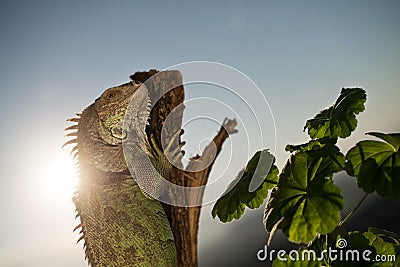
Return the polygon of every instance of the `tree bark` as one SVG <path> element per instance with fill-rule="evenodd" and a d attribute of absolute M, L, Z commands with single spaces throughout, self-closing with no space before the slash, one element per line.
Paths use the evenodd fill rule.
<path fill-rule="evenodd" d="M 150 99 L 153 104 L 148 125 L 145 131 L 149 139 L 152 134 L 155 138 L 158 146 L 161 148 L 161 134 L 167 118 L 173 122 L 164 133 L 168 139 L 181 130 L 184 106 L 184 88 L 182 84 L 182 77 L 179 71 L 163 71 L 151 70 L 146 72 L 137 72 L 129 77 L 133 80 L 136 80 L 146 84 L 150 94 Z M 177 252 L 179 267 L 198 267 L 197 246 L 197 239 L 201 206 L 189 207 L 184 207 L 174 206 L 163 203 L 163 207 L 166 213 L 174 235 Z M 166 177 L 173 183 L 181 186 L 190 187 L 199 187 L 206 184 L 214 162 L 220 151 L 225 140 L 232 134 L 236 132 L 236 120 L 231 120 L 225 119 L 221 128 L 213 140 L 204 150 L 202 155 L 193 157 L 184 171 L 181 161 L 173 170 L 170 176 Z M 196 204 L 201 202 L 205 190 L 200 190 L 194 195 L 189 195 L 190 199 L 197 200 Z M 212 162 L 205 167 L 202 165 Z M 193 171 L 198 169 L 202 171 Z"/>

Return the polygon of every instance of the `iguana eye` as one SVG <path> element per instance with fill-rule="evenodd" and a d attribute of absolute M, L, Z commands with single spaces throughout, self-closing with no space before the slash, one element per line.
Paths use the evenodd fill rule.
<path fill-rule="evenodd" d="M 116 93 L 115 91 L 111 91 L 113 92 L 109 92 L 107 95 L 107 98 L 110 99 L 114 98 L 117 94 Z"/>

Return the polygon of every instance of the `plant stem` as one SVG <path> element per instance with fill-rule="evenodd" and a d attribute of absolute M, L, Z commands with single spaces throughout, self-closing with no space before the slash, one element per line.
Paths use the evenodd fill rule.
<path fill-rule="evenodd" d="M 365 195 L 363 197 L 352 211 L 348 214 L 344 220 L 339 223 L 339 226 L 343 226 L 353 215 L 359 208 L 369 194 L 370 193 L 365 193 Z"/>
<path fill-rule="evenodd" d="M 268 179 L 265 179 L 266 182 L 276 185 L 278 185 L 278 182 L 277 181 L 273 181 Z"/>

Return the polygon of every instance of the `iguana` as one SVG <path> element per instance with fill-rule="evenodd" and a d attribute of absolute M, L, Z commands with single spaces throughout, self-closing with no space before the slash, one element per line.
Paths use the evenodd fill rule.
<path fill-rule="evenodd" d="M 168 175 L 169 170 L 161 151 L 154 140 L 148 140 L 145 129 L 149 115 L 149 98 L 146 87 L 136 80 L 126 84 L 108 89 L 80 114 L 68 121 L 78 123 L 67 128 L 73 131 L 67 136 L 76 136 L 76 139 L 70 140 L 65 144 L 76 144 L 71 153 L 75 153 L 79 166 L 80 177 L 78 189 L 73 199 L 81 223 L 75 228 L 81 230 L 82 236 L 78 241 L 84 240 L 85 253 L 89 263 L 92 267 L 103 266 L 109 267 L 116 266 L 177 266 L 177 254 L 172 231 L 167 217 L 161 203 L 146 196 L 135 181 L 128 169 L 124 156 L 122 143 L 124 139 L 129 138 L 129 142 L 124 143 L 128 162 L 135 171 L 134 175 L 141 176 L 141 179 L 150 179 L 153 187 L 157 177 L 147 164 L 142 164 L 139 158 L 148 156 L 161 175 Z M 133 107 L 129 111 L 131 124 L 123 125 L 128 105 L 133 100 Z M 157 194 L 156 190 L 151 195 Z"/>
<path fill-rule="evenodd" d="M 80 180 L 78 189 L 73 199 L 81 222 L 75 229 L 80 229 L 82 235 L 78 242 L 83 239 L 86 256 L 91 266 L 167 266 L 192 267 L 198 266 L 197 249 L 197 238 L 201 205 L 189 207 L 162 203 L 149 199 L 148 196 L 157 196 L 163 192 L 159 182 L 161 175 L 168 181 L 183 188 L 192 187 L 203 188 L 185 196 L 201 204 L 204 189 L 216 156 L 220 153 L 224 141 L 232 134 L 236 132 L 236 120 L 225 119 L 216 135 L 200 156 L 192 157 L 184 170 L 180 160 L 183 154 L 180 138 L 184 106 L 184 91 L 181 73 L 175 70 L 158 71 L 152 70 L 143 72 L 137 72 L 130 76 L 133 82 L 108 89 L 91 105 L 75 118 L 68 120 L 78 124 L 65 128 L 72 133 L 66 134 L 77 138 L 66 142 L 75 145 L 71 152 L 77 160 L 80 171 Z M 130 109 L 128 121 L 133 122 L 124 127 L 121 118 L 126 117 L 126 106 Z M 141 88 L 148 91 L 151 101 L 150 120 L 147 93 L 139 93 Z M 182 197 L 178 191 L 167 191 L 167 196 Z M 147 196 L 145 196 L 136 181 L 145 181 L 140 183 Z M 154 165 L 160 176 L 155 173 L 150 164 Z M 167 160 L 165 154 L 173 163 L 174 168 Z M 205 162 L 210 162 L 209 166 L 204 166 Z M 158 148 L 163 147 L 164 153 Z M 127 105 L 132 99 L 132 105 Z M 165 139 L 167 146 L 163 146 Z"/>

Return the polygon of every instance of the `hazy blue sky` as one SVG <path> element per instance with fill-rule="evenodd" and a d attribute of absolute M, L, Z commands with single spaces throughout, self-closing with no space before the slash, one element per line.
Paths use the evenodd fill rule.
<path fill-rule="evenodd" d="M 69 151 L 59 149 L 65 140 L 63 129 L 67 125 L 65 119 L 87 106 L 107 88 L 127 82 L 130 74 L 152 68 L 162 69 L 185 61 L 204 60 L 220 62 L 236 68 L 246 74 L 258 85 L 270 104 L 276 123 L 276 145 L 279 168 L 283 166 L 287 156 L 283 151 L 286 144 L 306 141 L 307 135 L 302 132 L 305 120 L 334 101 L 342 87 L 364 87 L 368 93 L 367 110 L 359 118 L 359 127 L 350 139 L 340 143 L 345 150 L 369 131 L 379 130 L 384 132 L 399 131 L 400 37 L 400 3 L 396 1 L 255 1 L 251 4 L 238 1 L 221 3 L 207 2 L 191 3 L 187 2 L 79 1 L 0 1 L 0 87 L 2 95 L 0 109 L 1 130 L 0 225 L 0 267 L 85 266 L 81 245 L 74 245 L 78 234 L 72 234 L 72 228 L 77 224 L 74 220 L 74 208 L 70 200 L 71 184 L 64 179 L 66 172 L 62 168 Z M 200 228 L 200 266 L 242 266 L 256 259 L 256 251 L 262 247 L 267 234 L 263 230 L 261 208 L 258 212 L 247 211 L 243 221 L 224 225 L 211 218 L 210 207 L 204 207 Z M 217 126 L 204 132 L 211 137 L 218 130 Z M 265 143 L 272 142 L 267 135 Z M 243 166 L 237 166 L 234 174 Z"/>

